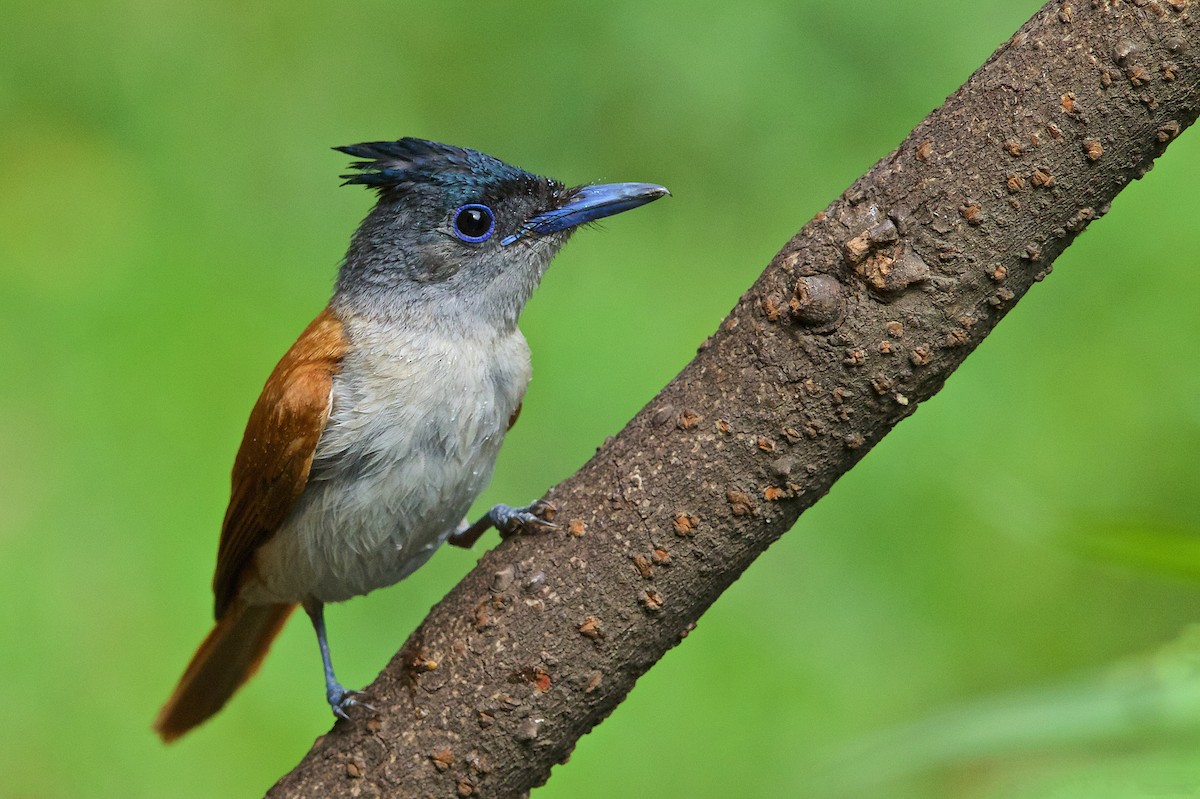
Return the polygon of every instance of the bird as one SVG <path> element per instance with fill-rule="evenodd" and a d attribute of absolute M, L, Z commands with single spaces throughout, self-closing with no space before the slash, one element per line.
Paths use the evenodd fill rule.
<path fill-rule="evenodd" d="M 397 583 L 425 563 L 443 542 L 469 547 L 492 526 L 505 534 L 551 527 L 543 502 L 517 507 L 498 504 L 471 525 L 464 516 L 489 482 L 502 441 L 517 418 L 531 373 L 530 352 L 517 321 L 553 257 L 578 227 L 669 195 L 666 187 L 648 183 L 583 184 L 573 187 L 523 170 L 477 150 L 412 137 L 332 148 L 355 159 L 342 184 L 373 188 L 378 200 L 354 233 L 338 271 L 331 299 L 276 365 L 252 410 L 232 469 L 231 494 L 221 529 L 213 584 L 215 625 L 196 651 L 152 726 L 169 743 L 214 715 L 257 670 L 273 640 L 297 605 L 304 608 L 315 630 L 324 672 L 326 700 L 337 718 L 365 702 L 362 692 L 347 689 L 337 680 L 330 656 L 323 607 Z"/>

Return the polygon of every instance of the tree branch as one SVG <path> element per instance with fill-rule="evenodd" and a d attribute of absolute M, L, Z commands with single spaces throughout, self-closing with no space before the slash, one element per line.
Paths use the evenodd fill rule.
<path fill-rule="evenodd" d="M 1063 0 L 1049 3 L 901 144 L 789 241 L 686 368 L 580 471 L 550 492 L 565 533 L 514 537 L 490 552 L 432 611 L 368 691 L 380 714 L 339 724 L 268 794 L 273 797 L 378 796 L 517 796 L 544 782 L 580 738 L 620 703 L 638 678 L 681 638 L 727 586 L 890 429 L 932 394 L 1083 229 L 1193 121 L 1200 110 L 1200 37 L 1185 0 Z"/>

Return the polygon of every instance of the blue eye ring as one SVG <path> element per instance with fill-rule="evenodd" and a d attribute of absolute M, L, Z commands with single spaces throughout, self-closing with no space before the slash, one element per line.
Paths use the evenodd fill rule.
<path fill-rule="evenodd" d="M 463 205 L 455 210 L 452 221 L 452 228 L 455 235 L 464 242 L 473 243 L 481 243 L 490 238 L 495 228 L 495 217 L 493 212 L 487 205 L 471 203 Z"/>

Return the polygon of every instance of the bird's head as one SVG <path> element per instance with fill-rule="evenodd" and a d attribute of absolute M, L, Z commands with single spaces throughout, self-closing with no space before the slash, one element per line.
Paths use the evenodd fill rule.
<path fill-rule="evenodd" d="M 362 184 L 376 189 L 380 199 L 355 234 L 338 278 L 337 293 L 355 312 L 373 314 L 418 314 L 433 321 L 459 318 L 490 322 L 501 327 L 513 325 L 549 263 L 577 226 L 644 204 L 670 193 L 659 185 L 637 183 L 603 184 L 568 188 L 554 180 L 537 176 L 478 151 L 407 137 L 396 142 L 376 142 L 334 148 L 361 160 L 351 164 L 355 172 L 344 176 L 347 184 Z"/>

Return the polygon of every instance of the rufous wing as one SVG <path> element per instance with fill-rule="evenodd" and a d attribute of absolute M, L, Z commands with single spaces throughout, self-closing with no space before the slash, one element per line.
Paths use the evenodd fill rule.
<path fill-rule="evenodd" d="M 252 411 L 233 467 L 231 499 L 224 518 L 213 585 L 216 617 L 220 619 L 234 600 L 244 575 L 253 560 L 255 552 L 281 527 L 307 483 L 317 444 L 330 415 L 332 383 L 348 347 L 342 324 L 328 306 L 313 320 L 274 369 Z"/>

